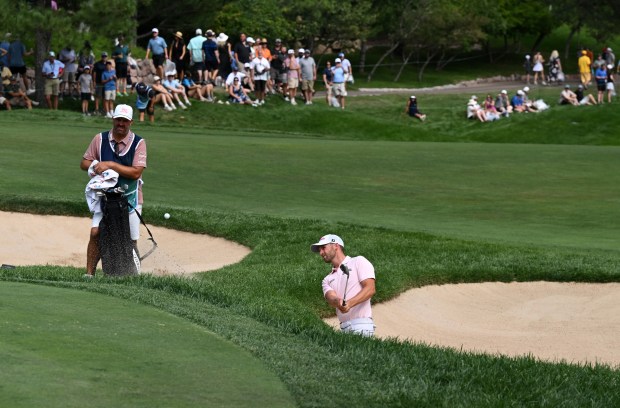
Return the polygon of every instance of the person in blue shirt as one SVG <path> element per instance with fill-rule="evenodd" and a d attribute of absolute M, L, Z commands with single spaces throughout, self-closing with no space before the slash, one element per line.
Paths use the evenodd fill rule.
<path fill-rule="evenodd" d="M 104 88 L 104 100 L 103 105 L 106 112 L 106 117 L 111 118 L 114 110 L 114 103 L 116 95 L 116 72 L 113 67 L 112 61 L 106 61 L 106 71 L 103 72 L 102 77 L 102 81 Z"/>
<path fill-rule="evenodd" d="M 604 94 L 606 90 L 607 78 L 607 73 L 605 64 L 602 64 L 595 72 L 595 78 L 597 85 L 598 93 L 598 97 L 597 102 L 600 104 L 604 103 Z"/>
<path fill-rule="evenodd" d="M 157 75 L 162 78 L 164 77 L 164 66 L 165 62 L 169 59 L 168 52 L 167 44 L 163 38 L 159 37 L 159 32 L 157 28 L 152 28 L 152 37 L 149 41 L 146 52 L 145 59 L 148 59 L 151 52 L 153 53 L 152 59 L 157 72 Z"/>
<path fill-rule="evenodd" d="M 346 71 L 342 66 L 342 62 L 340 58 L 335 58 L 335 65 L 332 69 L 333 77 L 333 84 L 332 89 L 333 91 L 333 95 L 337 98 L 338 104 L 342 109 L 345 109 L 345 98 L 347 94 L 345 86 L 345 79 Z"/>
<path fill-rule="evenodd" d="M 207 32 L 207 40 L 203 42 L 202 46 L 203 54 L 203 59 L 205 64 L 204 77 L 205 82 L 209 82 L 214 83 L 218 73 L 220 60 L 218 46 L 214 39 L 215 35 L 213 31 L 209 30 Z"/>

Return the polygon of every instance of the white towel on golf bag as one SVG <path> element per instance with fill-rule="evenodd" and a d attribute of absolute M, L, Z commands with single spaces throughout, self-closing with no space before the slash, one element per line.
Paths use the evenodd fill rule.
<path fill-rule="evenodd" d="M 112 188 L 117 184 L 119 175 L 116 171 L 108 169 L 101 174 L 93 176 L 86 186 L 85 191 L 86 200 L 91 213 L 101 212 L 101 195 L 97 194 L 104 190 Z M 90 168 L 89 173 L 90 175 Z"/>

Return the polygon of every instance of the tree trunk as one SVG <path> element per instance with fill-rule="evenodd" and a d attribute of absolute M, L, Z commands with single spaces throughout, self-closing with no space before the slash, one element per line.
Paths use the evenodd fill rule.
<path fill-rule="evenodd" d="M 564 58 L 567 62 L 569 58 L 570 46 L 573 37 L 579 30 L 579 26 L 574 26 L 576 27 L 571 27 L 570 31 L 565 44 L 564 57 Z"/>
<path fill-rule="evenodd" d="M 360 55 L 359 66 L 359 73 L 364 75 L 365 71 L 366 56 L 367 48 L 367 42 L 364 40 L 362 40 L 361 45 Z"/>
<path fill-rule="evenodd" d="M 41 28 L 38 28 L 35 33 L 35 77 L 36 99 L 38 102 L 43 103 L 44 97 L 45 79 L 42 74 L 42 67 L 44 62 L 47 58 L 50 50 L 52 35 L 51 31 L 47 31 Z"/>
<path fill-rule="evenodd" d="M 410 52 L 404 60 L 394 80 L 394 82 L 398 82 L 402 73 L 404 69 L 408 63 L 412 55 L 414 54 L 415 50 L 414 50 Z"/>
<path fill-rule="evenodd" d="M 421 82 L 422 80 L 424 71 L 426 68 L 430 63 L 437 53 L 439 51 L 437 51 L 427 54 L 427 58 L 423 65 L 421 67 L 418 74 L 418 81 Z"/>
<path fill-rule="evenodd" d="M 548 34 L 540 33 L 539 34 L 537 38 L 532 47 L 531 51 L 532 55 L 537 51 L 540 45 L 544 39 L 547 35 Z"/>
<path fill-rule="evenodd" d="M 372 77 L 377 69 L 386 57 L 392 53 L 400 44 L 400 42 L 395 42 L 389 50 L 384 53 L 374 66 L 368 76 L 368 81 L 370 82 Z"/>

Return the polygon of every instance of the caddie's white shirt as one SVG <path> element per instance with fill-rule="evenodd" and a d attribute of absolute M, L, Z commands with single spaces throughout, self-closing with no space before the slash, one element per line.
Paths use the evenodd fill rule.
<path fill-rule="evenodd" d="M 332 269 L 331 273 L 326 276 L 322 282 L 322 287 L 324 296 L 331 290 L 335 291 L 339 298 L 343 298 L 346 289 L 346 298 L 349 299 L 357 295 L 362 289 L 361 282 L 367 279 L 375 279 L 375 273 L 373 265 L 363 256 L 358 256 L 353 258 L 346 256 L 342 263 L 348 267 L 349 271 L 349 278 L 347 284 L 347 276 L 341 271 L 340 267 Z M 351 308 L 348 313 L 343 313 L 336 309 L 337 315 L 341 323 L 352 319 L 363 318 L 372 318 L 371 301 L 369 299 Z"/>

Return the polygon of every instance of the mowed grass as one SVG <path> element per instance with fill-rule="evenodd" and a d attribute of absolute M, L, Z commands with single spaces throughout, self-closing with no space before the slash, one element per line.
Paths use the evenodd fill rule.
<path fill-rule="evenodd" d="M 3 339 L 0 343 L 0 355 L 2 359 L 0 405 L 8 407 L 79 407 L 83 406 L 98 407 L 123 406 L 141 407 L 162 406 L 188 407 L 201 406 L 235 407 L 242 406 L 293 406 L 293 401 L 278 379 L 246 351 L 196 325 L 157 309 L 126 300 L 80 291 L 19 283 L 3 282 L 0 286 L 0 304 L 4 312 L 0 324 Z"/>
<path fill-rule="evenodd" d="M 150 167 L 145 173 L 146 221 L 195 232 L 222 236 L 250 246 L 254 252 L 241 263 L 188 280 L 142 277 L 135 279 L 81 281 L 81 270 L 49 267 L 25 268 L 3 271 L 3 279 L 33 281 L 98 292 L 151 305 L 190 320 L 249 350 L 282 380 L 298 406 L 537 406 L 614 406 L 620 404 L 617 372 L 607 367 L 540 363 L 533 359 L 475 355 L 417 345 L 339 335 L 323 325 L 319 318 L 333 313 L 323 302 L 319 283 L 327 268 L 309 249 L 309 244 L 329 230 L 344 236 L 349 255 L 365 254 L 377 267 L 378 289 L 376 301 L 385 301 L 414 286 L 457 282 L 554 280 L 559 281 L 607 282 L 620 280 L 617 266 L 620 259 L 612 241 L 616 227 L 617 136 L 608 134 L 607 124 L 597 122 L 566 126 L 564 135 L 553 131 L 574 114 L 604 115 L 614 124 L 616 105 L 570 111 L 562 107 L 537 115 L 525 115 L 489 125 L 464 121 L 461 110 L 467 95 L 433 95 L 424 98 L 429 109 L 439 111 L 424 124 L 402 117 L 402 97 L 358 98 L 345 113 L 317 105 L 296 110 L 276 101 L 260 110 L 220 106 L 193 106 L 191 112 L 166 115 L 155 125 L 136 125 L 135 130 L 148 138 Z M 0 123 L 12 133 L 2 136 L 0 189 L 9 193 L 0 197 L 0 209 L 86 215 L 82 194 L 86 178 L 77 163 L 93 135 L 110 123 L 101 119 L 82 120 L 66 113 L 18 112 L 0 117 Z M 582 146 L 578 143 L 582 130 L 594 129 Z M 168 222 L 161 215 L 167 211 L 174 215 Z"/>

